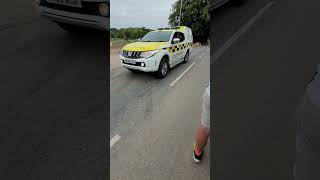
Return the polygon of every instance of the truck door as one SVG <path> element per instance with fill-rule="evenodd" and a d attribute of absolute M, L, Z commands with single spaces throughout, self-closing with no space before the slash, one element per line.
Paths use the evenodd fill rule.
<path fill-rule="evenodd" d="M 184 43 L 185 39 L 183 33 L 179 32 L 175 32 L 174 36 L 173 36 L 171 44 L 172 44 L 171 50 L 173 63 L 179 63 L 177 62 L 181 61 L 183 54 L 183 49 L 184 51 L 182 44 Z M 174 38 L 179 38 L 180 40 L 180 42 L 175 44 L 173 41 Z"/>

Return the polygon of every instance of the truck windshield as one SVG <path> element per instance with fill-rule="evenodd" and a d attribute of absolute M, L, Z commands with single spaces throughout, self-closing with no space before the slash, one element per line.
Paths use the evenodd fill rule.
<path fill-rule="evenodd" d="M 170 39 L 172 32 L 173 31 L 153 31 L 148 33 L 139 41 L 144 42 L 168 42 Z"/>

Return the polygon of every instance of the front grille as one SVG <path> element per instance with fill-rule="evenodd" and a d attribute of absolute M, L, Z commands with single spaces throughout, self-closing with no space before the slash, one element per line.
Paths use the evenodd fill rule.
<path fill-rule="evenodd" d="M 81 8 L 68 6 L 61 5 L 57 4 L 49 3 L 45 0 L 41 0 L 40 2 L 40 6 L 44 6 L 50 8 L 64 11 L 77 13 L 81 14 L 92 15 L 101 16 L 99 12 L 98 5 L 100 4 L 97 2 L 87 2 L 83 1 L 81 2 L 82 6 Z"/>
<path fill-rule="evenodd" d="M 127 63 L 123 61 L 121 62 L 124 64 L 128 64 L 129 65 L 142 67 L 144 66 L 141 66 L 141 62 L 136 62 L 136 64 L 133 64 Z"/>
<path fill-rule="evenodd" d="M 123 51 L 123 54 L 122 55 L 127 58 L 131 58 L 136 59 L 141 58 L 141 56 L 142 52 L 132 51 Z"/>

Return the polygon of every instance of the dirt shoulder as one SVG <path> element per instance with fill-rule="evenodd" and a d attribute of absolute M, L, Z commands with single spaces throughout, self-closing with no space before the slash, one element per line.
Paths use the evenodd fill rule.
<path fill-rule="evenodd" d="M 120 58 L 119 56 L 121 48 L 110 48 L 110 66 L 111 70 L 113 70 L 121 67 Z"/>
<path fill-rule="evenodd" d="M 121 66 L 119 54 L 120 54 L 121 48 L 127 44 L 134 42 L 135 41 L 130 40 L 128 41 L 120 39 L 116 40 L 112 40 L 110 43 L 110 66 L 111 70 L 114 70 L 120 68 Z"/>

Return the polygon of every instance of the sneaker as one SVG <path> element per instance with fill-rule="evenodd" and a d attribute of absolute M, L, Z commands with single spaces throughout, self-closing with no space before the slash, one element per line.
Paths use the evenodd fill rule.
<path fill-rule="evenodd" d="M 201 160 L 203 156 L 204 151 L 202 150 L 201 154 L 199 155 L 200 156 L 196 155 L 195 151 L 193 151 L 193 158 L 196 163 L 200 163 Z"/>

